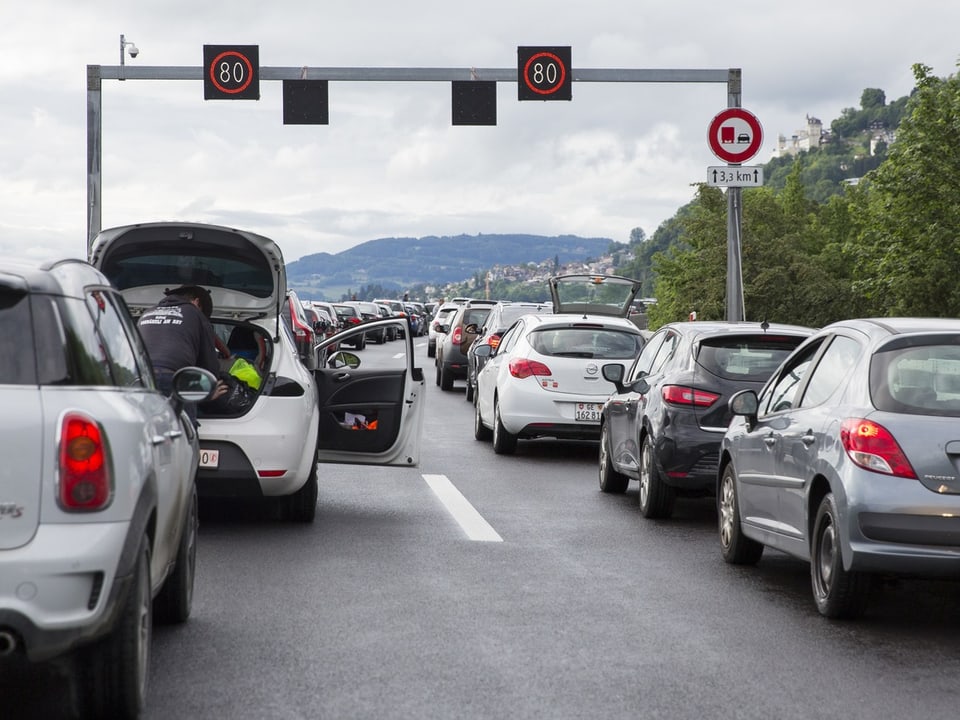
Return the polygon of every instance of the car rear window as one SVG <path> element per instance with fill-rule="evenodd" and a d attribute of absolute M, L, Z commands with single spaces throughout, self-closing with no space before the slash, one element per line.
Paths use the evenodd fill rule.
<path fill-rule="evenodd" d="M 610 359 L 624 359 L 637 357 L 644 341 L 640 335 L 625 331 L 598 326 L 586 327 L 552 328 L 531 331 L 528 340 L 535 351 L 544 356 Z"/>
<path fill-rule="evenodd" d="M 960 347 L 956 344 L 960 339 L 953 337 L 947 345 L 935 340 L 932 344 L 895 346 L 876 353 L 870 363 L 870 390 L 875 405 L 880 410 L 901 413 L 960 417 Z"/>
<path fill-rule="evenodd" d="M 767 380 L 787 356 L 802 342 L 805 338 L 786 335 L 742 335 L 708 338 L 701 341 L 697 353 L 697 363 L 709 372 L 723 378 L 733 380 L 762 382 Z"/>

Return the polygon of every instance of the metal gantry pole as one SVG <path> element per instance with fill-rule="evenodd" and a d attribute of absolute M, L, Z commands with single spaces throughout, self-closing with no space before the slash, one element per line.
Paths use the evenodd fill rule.
<path fill-rule="evenodd" d="M 87 65 L 87 244 L 88 256 L 94 239 L 101 229 L 102 195 L 101 154 L 102 150 L 101 87 L 103 79 L 128 80 L 203 80 L 203 66 L 134 66 L 123 64 L 123 40 L 121 35 L 121 66 Z M 448 82 L 480 79 L 499 82 L 518 82 L 517 68 L 420 68 L 315 67 L 258 67 L 260 80 L 271 81 L 310 79 L 339 81 Z M 727 107 L 741 107 L 741 69 L 628 69 L 570 68 L 572 80 L 576 82 L 681 83 L 725 83 L 727 87 Z M 740 187 L 730 187 L 727 192 L 728 210 L 727 237 L 727 319 L 735 322 L 744 318 L 740 250 Z"/>

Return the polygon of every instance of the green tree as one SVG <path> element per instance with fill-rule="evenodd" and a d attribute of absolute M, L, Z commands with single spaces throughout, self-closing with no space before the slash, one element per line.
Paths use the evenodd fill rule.
<path fill-rule="evenodd" d="M 932 76 L 929 67 L 918 64 L 913 67 L 917 88 L 897 132 L 897 141 L 890 147 L 887 161 L 868 176 L 865 191 L 857 195 L 856 220 L 860 230 L 855 242 L 848 244 L 847 251 L 855 260 L 855 290 L 863 295 L 871 312 L 881 315 L 957 316 L 960 312 L 960 248 L 960 205 L 955 201 L 960 195 L 960 80 L 956 74 L 942 80 Z"/>

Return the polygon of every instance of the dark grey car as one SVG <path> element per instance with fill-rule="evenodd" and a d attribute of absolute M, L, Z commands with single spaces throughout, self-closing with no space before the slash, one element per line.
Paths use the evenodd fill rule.
<path fill-rule="evenodd" d="M 855 617 L 864 611 L 877 574 L 896 573 L 925 576 L 960 576 L 960 325 L 957 319 L 886 318 L 843 321 L 826 327 L 801 345 L 772 376 L 761 392 L 743 391 L 729 401 L 735 415 L 723 439 L 718 481 L 719 531 L 723 557 L 732 564 L 758 563 L 765 545 L 810 562 L 812 591 L 819 612 L 829 617 Z"/>

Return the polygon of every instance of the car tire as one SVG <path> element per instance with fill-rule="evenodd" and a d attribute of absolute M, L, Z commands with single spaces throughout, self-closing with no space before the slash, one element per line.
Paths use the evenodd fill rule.
<path fill-rule="evenodd" d="M 435 369 L 435 382 L 437 387 L 439 387 L 441 382 L 441 373 L 440 366 L 436 364 Z"/>
<path fill-rule="evenodd" d="M 754 565 L 761 559 L 764 549 L 762 544 L 744 535 L 742 531 L 738 498 L 736 490 L 736 474 L 732 463 L 728 463 L 721 477 L 717 500 L 718 529 L 722 556 L 727 563 L 741 565 Z"/>
<path fill-rule="evenodd" d="M 319 493 L 318 480 L 318 464 L 315 450 L 312 470 L 305 484 L 294 493 L 282 499 L 284 518 L 288 521 L 309 524 L 315 521 Z"/>
<path fill-rule="evenodd" d="M 818 611 L 826 617 L 836 619 L 853 619 L 862 615 L 866 609 L 874 579 L 872 575 L 844 570 L 838 529 L 839 519 L 835 499 L 832 493 L 827 493 L 821 501 L 817 511 L 813 529 L 810 566 L 812 591 Z"/>
<path fill-rule="evenodd" d="M 613 494 L 623 494 L 629 486 L 629 478 L 613 468 L 610 450 L 610 442 L 608 426 L 603 423 L 601 430 L 599 453 L 599 484 L 601 492 Z"/>
<path fill-rule="evenodd" d="M 82 716 L 101 718 L 139 718 L 145 705 L 149 667 L 152 627 L 152 606 L 149 544 L 145 535 L 140 542 L 128 592 L 110 635 L 93 645 L 80 651 L 76 658 L 80 682 L 76 692 Z"/>
<path fill-rule="evenodd" d="M 517 436 L 508 432 L 503 425 L 500 413 L 499 403 L 495 398 L 494 403 L 494 427 L 492 433 L 493 448 L 496 454 L 501 454 L 505 455 L 514 454 L 517 446 Z"/>
<path fill-rule="evenodd" d="M 451 369 L 445 365 L 440 365 L 440 386 L 442 391 L 449 391 L 453 389 L 453 384 L 454 382 Z"/>
<path fill-rule="evenodd" d="M 644 517 L 649 519 L 670 518 L 673 512 L 674 498 L 674 490 L 664 483 L 657 470 L 653 447 L 649 435 L 645 435 L 641 444 L 639 505 L 641 513 Z"/>
<path fill-rule="evenodd" d="M 468 378 L 466 386 L 465 393 L 465 400 L 472 403 L 474 395 L 474 389 Z"/>
<path fill-rule="evenodd" d="M 154 622 L 165 624 L 182 624 L 188 619 L 191 612 L 195 576 L 199 519 L 199 506 L 197 493 L 195 485 L 192 492 L 186 520 L 182 531 L 174 568 L 165 581 L 160 593 L 154 600 Z"/>
<path fill-rule="evenodd" d="M 427 351 L 427 357 L 434 358 L 436 354 L 435 344 L 431 344 L 428 340 Z"/>
<path fill-rule="evenodd" d="M 483 424 L 482 419 L 479 402 L 474 403 L 475 410 L 474 415 L 474 435 L 476 440 L 483 441 L 487 441 L 491 439 L 492 431 Z"/>

